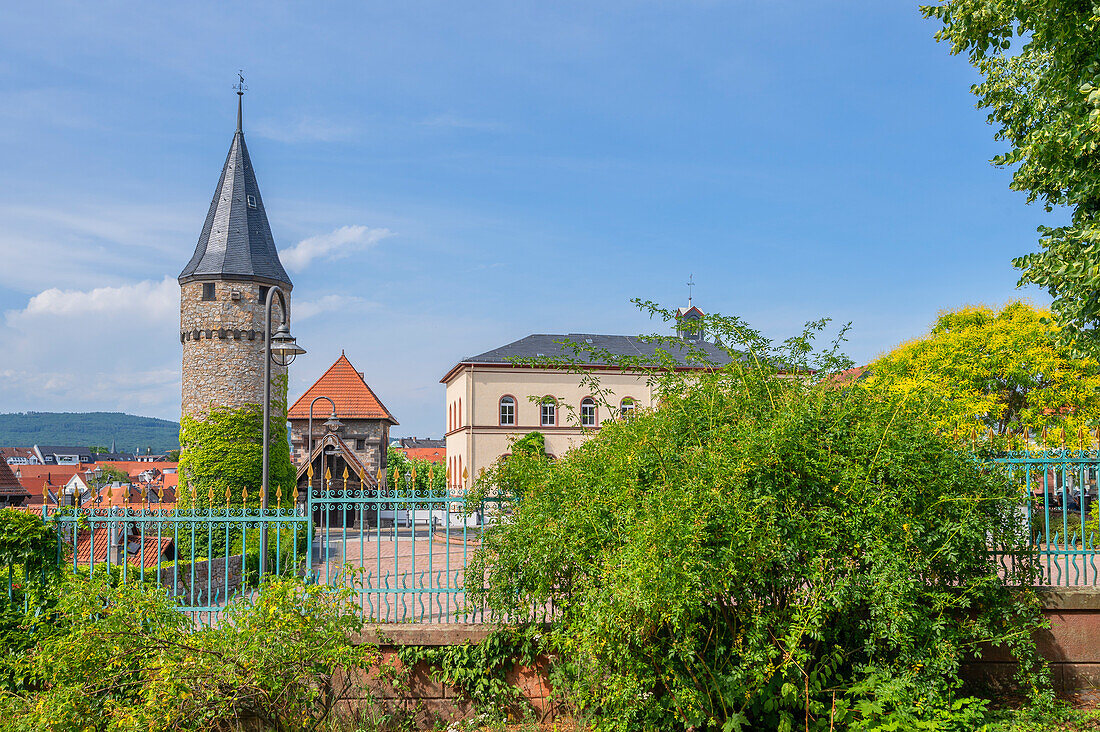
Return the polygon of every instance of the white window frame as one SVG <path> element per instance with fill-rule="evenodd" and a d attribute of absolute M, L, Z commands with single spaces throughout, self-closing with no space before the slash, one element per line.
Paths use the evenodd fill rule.
<path fill-rule="evenodd" d="M 620 415 L 622 419 L 629 419 L 634 416 L 637 404 L 637 400 L 629 396 L 623 398 L 620 402 Z"/>
<path fill-rule="evenodd" d="M 516 426 L 516 399 L 510 395 L 505 395 L 498 401 L 498 424 L 501 426 Z M 504 409 L 506 405 L 511 408 L 510 420 L 506 422 L 504 419 Z M 508 400 L 507 405 L 505 400 Z"/>
<path fill-rule="evenodd" d="M 598 407 L 595 400 L 591 397 L 586 397 L 581 400 L 580 407 L 580 412 L 581 426 L 587 428 L 592 428 L 597 426 L 598 422 Z M 586 418 L 586 406 L 591 408 L 591 419 L 589 422 Z"/>
<path fill-rule="evenodd" d="M 553 427 L 557 426 L 557 401 L 551 398 L 545 398 L 540 403 L 540 427 Z M 547 420 L 547 409 L 552 420 Z"/>

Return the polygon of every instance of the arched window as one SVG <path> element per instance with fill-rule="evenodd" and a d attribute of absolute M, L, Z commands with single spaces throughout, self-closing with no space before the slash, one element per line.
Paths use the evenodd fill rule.
<path fill-rule="evenodd" d="M 499 424 L 502 426 L 514 426 L 516 422 L 516 406 L 515 399 L 511 396 L 505 396 L 500 399 L 499 406 Z"/>
<path fill-rule="evenodd" d="M 624 397 L 620 403 L 620 414 L 623 419 L 629 419 L 633 417 L 635 412 L 635 400 L 630 397 Z"/>
<path fill-rule="evenodd" d="M 556 401 L 551 397 L 546 397 L 540 403 L 540 425 L 543 427 L 551 427 L 556 426 L 557 422 Z"/>
<path fill-rule="evenodd" d="M 597 426 L 598 416 L 596 401 L 590 397 L 585 397 L 580 404 L 580 411 L 581 427 L 590 428 Z"/>

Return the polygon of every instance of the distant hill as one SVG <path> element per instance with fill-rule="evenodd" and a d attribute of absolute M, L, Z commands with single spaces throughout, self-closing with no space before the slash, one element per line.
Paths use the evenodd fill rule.
<path fill-rule="evenodd" d="M 81 447 L 100 446 L 110 447 L 113 443 L 119 452 L 127 452 L 150 447 L 155 455 L 179 448 L 179 424 L 168 420 L 110 412 L 68 413 L 28 412 L 0 414 L 0 446 L 64 445 Z"/>

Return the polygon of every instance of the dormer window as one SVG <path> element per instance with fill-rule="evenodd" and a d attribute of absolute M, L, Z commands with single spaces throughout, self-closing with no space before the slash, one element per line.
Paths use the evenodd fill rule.
<path fill-rule="evenodd" d="M 202 283 L 202 301 L 212 301 L 216 299 L 215 292 L 215 283 Z"/>
<path fill-rule="evenodd" d="M 253 209 L 257 209 L 257 201 L 255 196 L 250 194 L 246 196 L 246 198 L 248 207 Z"/>

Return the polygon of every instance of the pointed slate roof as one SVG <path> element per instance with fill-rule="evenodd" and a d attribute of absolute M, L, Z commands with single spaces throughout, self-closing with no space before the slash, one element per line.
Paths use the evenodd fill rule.
<path fill-rule="evenodd" d="M 310 405 L 314 398 L 321 396 L 330 397 L 335 403 L 338 418 L 378 419 L 387 420 L 397 426 L 397 421 L 365 382 L 363 377 L 342 352 L 338 360 L 288 409 L 288 419 L 308 419 Z M 328 402 L 321 399 L 314 408 L 314 420 L 319 423 L 328 418 L 330 411 Z"/>
<path fill-rule="evenodd" d="M 191 281 L 225 279 L 253 281 L 290 287 L 291 282 L 279 259 L 243 135 L 239 97 L 237 128 L 193 256 L 178 277 L 181 285 Z"/>

